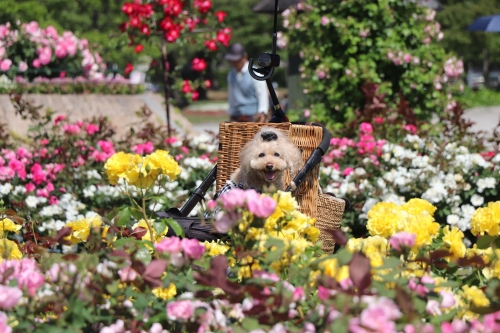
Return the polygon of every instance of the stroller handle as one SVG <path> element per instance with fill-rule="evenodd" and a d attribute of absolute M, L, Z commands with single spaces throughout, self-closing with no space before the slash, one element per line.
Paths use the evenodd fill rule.
<path fill-rule="evenodd" d="M 302 169 L 298 173 L 292 181 L 290 186 L 287 187 L 286 191 L 292 191 L 292 184 L 295 185 L 295 188 L 300 186 L 307 176 L 316 166 L 320 164 L 322 157 L 327 151 L 330 145 L 330 141 L 331 137 L 329 133 L 325 127 L 319 124 L 315 123 L 309 123 L 309 125 L 314 126 L 321 127 L 323 131 L 322 140 L 318 147 L 313 151 L 305 163 Z M 305 125 L 308 123 L 301 123 Z"/>

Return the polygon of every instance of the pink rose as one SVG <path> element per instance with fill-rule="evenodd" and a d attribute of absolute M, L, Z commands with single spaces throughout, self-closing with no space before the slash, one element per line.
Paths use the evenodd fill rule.
<path fill-rule="evenodd" d="M 198 240 L 194 239 L 189 239 L 185 238 L 181 240 L 181 246 L 183 251 L 187 257 L 195 260 L 200 258 L 205 251 L 205 246 L 201 244 Z"/>
<path fill-rule="evenodd" d="M 354 171 L 355 170 L 351 167 L 348 167 L 344 169 L 342 173 L 342 176 L 347 176 L 353 173 Z"/>
<path fill-rule="evenodd" d="M 321 19 L 320 23 L 324 26 L 328 25 L 330 23 L 330 19 L 328 17 L 324 16 Z"/>
<path fill-rule="evenodd" d="M 4 72 L 8 71 L 10 68 L 12 64 L 12 61 L 9 59 L 5 59 L 0 62 L 0 70 Z"/>
<path fill-rule="evenodd" d="M 417 132 L 417 129 L 415 125 L 409 124 L 405 126 L 405 130 L 414 134 L 418 133 Z"/>
<path fill-rule="evenodd" d="M 61 115 L 57 116 L 54 120 L 54 125 L 58 125 L 59 122 L 64 121 L 67 117 L 64 115 Z M 47 139 L 47 143 L 48 145 L 48 141 Z"/>
<path fill-rule="evenodd" d="M 381 117 L 375 117 L 374 120 L 375 124 L 383 124 L 385 121 L 385 119 Z"/>
<path fill-rule="evenodd" d="M 353 333 L 380 332 L 396 332 L 396 328 L 395 323 L 386 316 L 383 308 L 379 307 L 368 307 L 362 311 L 359 318 L 351 318 L 349 322 L 349 331 Z"/>
<path fill-rule="evenodd" d="M 469 328 L 467 324 L 463 320 L 455 318 L 451 323 L 449 322 L 443 322 L 441 325 L 441 329 L 442 333 L 462 333 L 469 332 Z M 489 330 L 485 330 L 486 333 Z"/>
<path fill-rule="evenodd" d="M 18 66 L 19 71 L 21 72 L 25 72 L 28 68 L 28 66 L 26 62 L 22 61 L 21 61 Z"/>
<path fill-rule="evenodd" d="M 483 322 L 485 330 L 486 333 L 487 329 L 490 332 L 500 332 L 500 311 L 497 311 L 497 312 L 490 314 L 485 315 L 484 318 Z"/>
<path fill-rule="evenodd" d="M 22 296 L 22 292 L 19 288 L 15 287 L 11 287 L 0 285 L 0 309 L 5 310 L 10 310 L 15 307 L 21 298 Z"/>
<path fill-rule="evenodd" d="M 276 202 L 271 198 L 267 196 L 262 196 L 254 190 L 245 190 L 245 196 L 248 210 L 253 214 L 258 217 L 262 218 L 266 218 L 271 215 L 274 211 L 276 207 Z"/>
<path fill-rule="evenodd" d="M 118 273 L 122 282 L 131 282 L 135 280 L 137 278 L 138 274 L 132 267 L 128 266 L 127 266 L 123 268 L 119 270 L 118 269 Z"/>
<path fill-rule="evenodd" d="M 222 233 L 224 234 L 229 232 L 236 224 L 241 217 L 241 213 L 231 212 L 218 212 L 215 217 L 215 221 L 214 224 L 215 229 L 218 233 Z"/>
<path fill-rule="evenodd" d="M 27 183 L 26 185 L 25 183 L 25 188 L 27 193 L 34 191 L 36 187 L 33 183 Z"/>
<path fill-rule="evenodd" d="M 408 54 L 406 54 L 403 56 L 403 60 L 407 63 L 410 63 L 412 58 L 410 54 L 406 53 Z"/>
<path fill-rule="evenodd" d="M 0 332 L 7 333 L 12 333 L 12 329 L 8 324 L 8 319 L 7 315 L 3 312 L 0 311 Z"/>
<path fill-rule="evenodd" d="M 41 64 L 40 59 L 36 58 L 38 59 L 34 59 L 32 63 L 33 67 L 38 68 L 42 67 L 41 66 Z"/>
<path fill-rule="evenodd" d="M 440 306 L 442 307 L 440 308 L 450 308 L 454 306 L 456 302 L 453 294 L 454 293 L 443 290 L 439 290 L 441 291 L 439 292 L 442 298 Z"/>
<path fill-rule="evenodd" d="M 392 247 L 393 248 L 398 251 L 402 251 L 406 248 L 410 248 L 414 246 L 415 244 L 416 235 L 412 233 L 404 232 L 400 232 L 395 234 L 390 238 L 389 242 Z"/>
<path fill-rule="evenodd" d="M 193 303 L 189 300 L 183 300 L 179 301 L 169 302 L 166 307 L 167 316 L 170 320 L 177 321 L 186 321 L 191 318 L 194 314 L 194 308 Z"/>
<path fill-rule="evenodd" d="M 360 124 L 360 131 L 365 134 L 371 134 L 373 132 L 373 128 L 371 124 L 369 123 L 364 122 Z"/>
<path fill-rule="evenodd" d="M 220 200 L 222 203 L 225 210 L 229 210 L 230 211 L 244 206 L 245 198 L 245 191 L 241 189 L 237 188 L 235 188 L 230 191 L 225 193 L 221 195 Z"/>
<path fill-rule="evenodd" d="M 155 244 L 155 249 L 159 252 L 166 252 L 171 254 L 178 253 L 181 249 L 181 240 L 177 237 L 168 237 L 163 239 L 159 242 Z"/>

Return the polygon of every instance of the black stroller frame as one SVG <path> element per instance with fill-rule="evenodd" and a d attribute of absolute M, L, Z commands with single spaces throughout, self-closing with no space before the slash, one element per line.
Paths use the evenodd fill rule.
<path fill-rule="evenodd" d="M 175 208 L 171 208 L 165 212 L 158 212 L 157 215 L 162 218 L 172 218 L 177 221 L 184 230 L 185 237 L 209 241 L 222 238 L 224 235 L 214 233 L 212 227 L 202 223 L 201 218 L 191 217 L 187 217 L 198 203 L 199 205 L 204 199 L 206 194 L 215 182 L 217 174 L 217 165 L 216 164 L 204 180 L 180 209 Z M 255 80 L 266 81 L 267 86 L 273 103 L 273 115 L 268 123 L 279 123 L 288 122 L 288 119 L 282 109 L 271 81 L 271 77 L 274 73 L 276 67 L 280 66 L 280 56 L 276 53 L 277 35 L 277 24 L 278 0 L 275 0 L 274 23 L 272 53 L 261 53 L 257 59 L 258 68 L 253 67 L 254 59 L 250 57 L 248 69 L 250 74 Z M 306 177 L 321 161 L 323 156 L 329 148 L 331 136 L 324 126 L 314 123 L 295 123 L 293 124 L 318 126 L 323 128 L 323 135 L 322 140 L 318 147 L 312 152 L 302 168 L 293 179 L 293 183 L 298 187 L 300 186 Z M 174 232 L 169 230 L 168 236 L 175 236 Z M 285 191 L 291 191 L 290 185 Z"/>

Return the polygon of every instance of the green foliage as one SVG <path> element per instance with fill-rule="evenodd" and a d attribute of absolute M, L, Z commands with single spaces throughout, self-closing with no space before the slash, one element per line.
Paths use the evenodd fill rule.
<path fill-rule="evenodd" d="M 340 128 L 345 121 L 355 119 L 357 111 L 364 107 L 365 101 L 361 86 L 366 83 L 374 83 L 380 85 L 380 92 L 389 98 L 391 108 L 403 100 L 402 95 L 419 119 L 429 119 L 433 113 L 443 113 L 446 93 L 435 88 L 436 81 L 440 81 L 446 55 L 444 49 L 435 42 L 439 37 L 439 29 L 425 8 L 419 7 L 415 3 L 390 0 L 355 0 L 345 1 L 309 0 L 304 3 L 304 13 L 292 8 L 290 13 L 284 13 L 284 25 L 289 27 L 288 36 L 292 50 L 301 53 L 303 60 L 300 70 L 305 82 L 303 91 L 309 95 L 313 119 L 327 124 L 331 127 Z"/>
<path fill-rule="evenodd" d="M 461 96 L 457 97 L 459 101 L 464 104 L 464 107 L 471 108 L 477 107 L 492 106 L 496 106 L 500 104 L 500 92 L 488 89 L 480 89 L 476 91 L 468 88 L 466 88 Z"/>

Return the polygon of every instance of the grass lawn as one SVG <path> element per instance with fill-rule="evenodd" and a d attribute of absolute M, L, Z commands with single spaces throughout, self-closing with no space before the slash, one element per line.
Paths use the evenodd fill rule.
<path fill-rule="evenodd" d="M 227 115 L 219 116 L 213 116 L 207 115 L 205 116 L 201 114 L 196 114 L 198 115 L 185 115 L 185 116 L 192 124 L 211 123 L 220 123 L 226 121 L 228 121 L 228 117 Z"/>
<path fill-rule="evenodd" d="M 466 88 L 463 94 L 457 97 L 459 101 L 463 103 L 466 109 L 477 107 L 488 106 L 493 106 L 500 105 L 500 92 L 484 88 L 477 91 L 475 91 L 469 88 Z"/>

